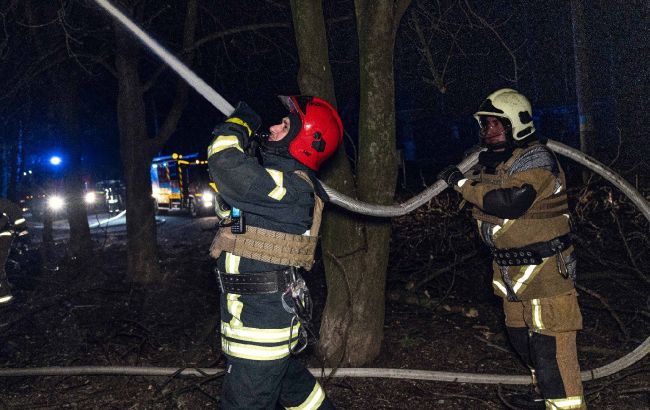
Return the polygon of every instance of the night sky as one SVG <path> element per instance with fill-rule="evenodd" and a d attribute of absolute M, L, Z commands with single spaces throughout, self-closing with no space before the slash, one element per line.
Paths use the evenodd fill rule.
<path fill-rule="evenodd" d="M 476 142 L 476 127 L 471 116 L 485 96 L 497 88 L 512 87 L 527 95 L 534 105 L 537 126 L 546 136 L 577 146 L 578 135 L 573 42 L 570 2 L 563 0 L 540 1 L 414 1 L 402 20 L 395 50 L 397 147 L 415 143 L 417 156 L 410 158 L 433 173 L 449 162 L 456 162 L 462 152 Z M 46 161 L 53 152 L 66 157 L 66 146 L 54 91 L 59 56 L 68 56 L 64 74 L 77 80 L 83 104 L 78 124 L 83 142 L 83 171 L 93 181 L 121 176 L 116 112 L 117 83 L 107 67 L 113 65 L 111 19 L 88 1 L 64 1 L 62 8 L 43 2 L 1 1 L 0 10 L 5 16 L 0 33 L 0 95 L 2 170 L 0 193 L 7 195 L 8 179 L 16 157 L 22 171 L 30 169 L 49 178 L 56 172 Z M 276 28 L 245 31 L 204 43 L 198 48 L 193 70 L 233 104 L 244 99 L 264 117 L 266 127 L 285 114 L 275 95 L 297 93 L 298 59 L 292 27 L 289 1 L 231 1 L 201 0 L 198 40 L 212 33 L 257 24 L 275 23 Z M 623 140 L 623 157 L 628 167 L 645 160 L 648 150 L 639 142 L 647 141 L 650 40 L 650 3 L 646 1 L 594 1 L 590 1 L 587 13 L 591 84 L 594 95 L 600 160 L 613 157 L 620 129 Z M 356 139 L 359 95 L 356 32 L 352 0 L 327 0 L 324 5 L 339 110 L 352 141 Z M 203 152 L 210 141 L 210 130 L 225 117 L 193 91 L 174 135 L 161 154 Z M 184 12 L 184 1 L 145 1 L 140 15 L 135 18 L 146 31 L 178 55 Z M 148 129 L 153 136 L 169 109 L 178 77 L 172 71 L 162 69 L 145 97 Z M 424 33 L 437 70 L 445 67 L 444 90 L 431 83 L 430 69 L 415 30 L 417 24 Z M 146 80 L 162 68 L 159 60 L 141 48 L 141 77 Z M 64 53 L 46 55 L 59 47 Z"/>

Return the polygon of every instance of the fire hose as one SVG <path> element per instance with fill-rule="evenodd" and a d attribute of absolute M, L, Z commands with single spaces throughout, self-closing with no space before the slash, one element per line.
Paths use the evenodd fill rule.
<path fill-rule="evenodd" d="M 309 369 L 315 376 L 338 377 L 390 378 L 486 384 L 527 384 L 531 382 L 529 375 L 481 374 L 419 370 L 372 368 Z M 218 368 L 179 368 L 157 367 L 115 366 L 72 366 L 68 367 L 55 367 L 0 369 L 0 377 L 17 376 L 52 376 L 99 375 L 170 376 L 183 376 L 206 377 L 222 374 L 224 369 Z M 195 89 L 225 115 L 230 115 L 235 109 L 206 83 L 137 26 L 106 0 L 94 0 L 103 8 L 118 20 Z M 447 185 L 444 181 L 440 180 L 426 190 L 404 203 L 390 206 L 368 204 L 346 196 L 324 185 L 326 191 L 330 198 L 330 202 L 356 213 L 381 217 L 391 217 L 403 215 L 426 203 L 445 189 Z M 575 161 L 600 175 L 621 190 L 637 207 L 650 222 L 650 205 L 640 193 L 619 175 L 601 163 L 577 150 L 555 141 L 548 140 L 547 145 L 551 150 Z M 584 382 L 612 375 L 636 363 L 650 352 L 650 336 L 630 353 L 604 366 L 591 370 L 582 371 L 581 377 Z M 462 172 L 466 172 L 478 162 L 478 150 L 465 158 L 458 166 Z"/>

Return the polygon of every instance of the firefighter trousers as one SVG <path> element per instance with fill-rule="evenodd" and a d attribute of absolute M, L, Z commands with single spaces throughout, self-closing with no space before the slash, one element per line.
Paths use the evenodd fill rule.
<path fill-rule="evenodd" d="M 230 410 L 239 409 L 245 410 L 262 409 L 274 410 L 280 406 L 289 409 L 303 410 L 318 409 L 326 410 L 334 407 L 319 384 L 302 363 L 292 356 L 270 361 L 252 360 L 237 358 L 226 355 L 228 359 L 221 395 L 221 408 Z"/>
<path fill-rule="evenodd" d="M 525 364 L 530 368 L 547 409 L 586 409 L 577 355 L 576 340 L 577 330 L 582 329 L 582 319 L 578 305 L 576 292 L 572 291 L 566 294 L 548 298 L 511 302 L 504 299 L 504 310 L 510 342 Z"/>

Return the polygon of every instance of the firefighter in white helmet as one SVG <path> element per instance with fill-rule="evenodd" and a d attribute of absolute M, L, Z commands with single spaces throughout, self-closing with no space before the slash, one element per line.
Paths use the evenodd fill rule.
<path fill-rule="evenodd" d="M 477 221 L 481 237 L 493 254 L 493 286 L 495 294 L 503 298 L 506 325 L 511 343 L 531 371 L 536 389 L 542 396 L 528 400 L 527 408 L 568 409 L 586 409 L 584 400 L 576 349 L 576 332 L 582 328 L 582 319 L 575 290 L 576 260 L 570 237 L 570 218 L 567 202 L 565 174 L 554 154 L 540 140 L 533 124 L 531 104 L 525 96 L 512 89 L 504 88 L 490 94 L 474 115 L 480 126 L 480 140 L 487 150 L 480 154 L 478 167 L 464 176 L 456 166 L 450 166 L 438 175 L 473 205 L 473 216 Z M 523 408 L 525 403 L 516 403 Z"/>

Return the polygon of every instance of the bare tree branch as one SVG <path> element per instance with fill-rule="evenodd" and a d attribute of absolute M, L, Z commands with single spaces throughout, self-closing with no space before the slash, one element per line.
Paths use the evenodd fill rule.
<path fill-rule="evenodd" d="M 496 29 L 495 26 L 490 23 L 483 17 L 476 13 L 469 4 L 468 0 L 464 0 L 464 4 L 466 5 L 467 9 L 474 18 L 480 22 L 482 26 L 492 32 L 496 38 L 510 56 L 512 62 L 513 68 L 513 78 L 506 78 L 506 80 L 516 83 L 518 80 L 519 67 L 517 58 L 514 52 L 508 45 L 501 35 Z"/>

